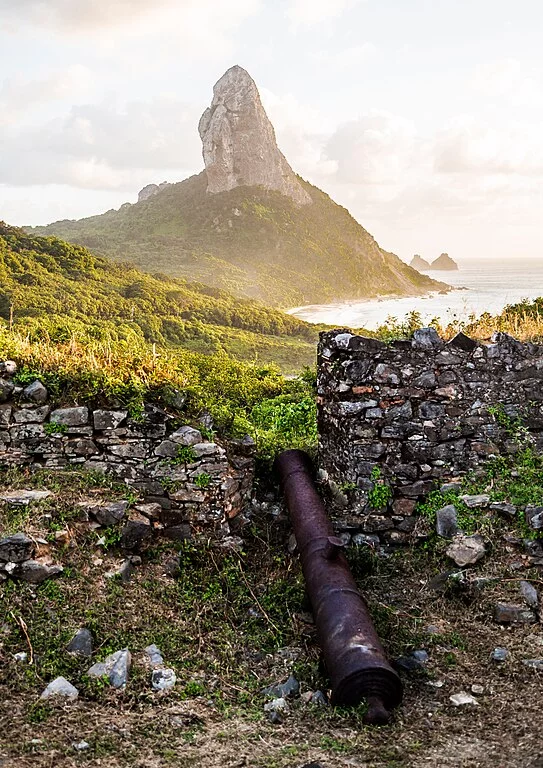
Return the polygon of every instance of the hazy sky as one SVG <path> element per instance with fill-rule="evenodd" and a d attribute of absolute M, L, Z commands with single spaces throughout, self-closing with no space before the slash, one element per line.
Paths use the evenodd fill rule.
<path fill-rule="evenodd" d="M 282 150 L 295 170 L 347 207 L 384 247 L 408 259 L 415 251 L 430 259 L 445 250 L 456 258 L 541 256 L 543 249 L 543 45 L 543 4 L 536 0 L 194 0 L 0 0 L 0 218 L 14 224 L 38 224 L 95 214 L 136 199 L 138 190 L 148 182 L 179 181 L 203 167 L 196 123 L 211 99 L 213 83 L 234 63 L 245 67 L 256 81 Z"/>

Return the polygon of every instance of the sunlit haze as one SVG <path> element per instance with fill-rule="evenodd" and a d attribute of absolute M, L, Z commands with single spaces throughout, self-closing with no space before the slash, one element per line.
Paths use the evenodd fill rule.
<path fill-rule="evenodd" d="M 203 168 L 197 121 L 211 99 L 213 83 L 234 63 L 245 67 L 256 81 L 281 147 L 293 169 L 347 207 L 384 247 L 407 259 L 416 252 L 433 259 L 443 250 L 458 258 L 539 258 L 542 250 L 543 98 L 542 5 L 534 0 L 512 3 L 505 0 L 319 0 L 158 0 L 0 0 L 0 44 L 3 79 L 0 84 L 0 218 L 14 224 L 43 224 L 59 219 L 89 216 L 137 199 L 138 190 L 149 182 L 179 181 Z"/>

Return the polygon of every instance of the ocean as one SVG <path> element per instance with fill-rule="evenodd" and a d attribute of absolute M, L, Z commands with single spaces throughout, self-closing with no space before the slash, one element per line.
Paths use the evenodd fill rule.
<path fill-rule="evenodd" d="M 543 295 L 543 259 L 529 259 L 493 260 L 489 259 L 465 262 L 458 260 L 459 271 L 429 271 L 429 276 L 453 286 L 454 290 L 445 295 L 432 293 L 425 296 L 344 302 L 321 305 L 311 305 L 290 309 L 289 313 L 309 322 L 324 323 L 331 325 L 375 329 L 390 317 L 401 320 L 412 311 L 420 312 L 425 323 L 437 317 L 443 323 L 468 320 L 471 315 L 480 316 L 483 312 L 498 313 L 507 305 L 526 299 L 532 299 Z"/>

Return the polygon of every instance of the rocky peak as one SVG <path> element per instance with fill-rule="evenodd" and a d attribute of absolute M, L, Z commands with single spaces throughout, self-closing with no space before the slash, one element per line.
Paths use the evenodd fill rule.
<path fill-rule="evenodd" d="M 144 201 L 152 197 L 157 195 L 160 191 L 166 187 L 171 185 L 165 181 L 158 185 L 153 183 L 147 185 L 140 190 L 138 194 L 138 202 Z"/>
<path fill-rule="evenodd" d="M 310 195 L 302 186 L 283 155 L 277 147 L 274 129 L 263 108 L 255 82 L 243 68 L 236 65 L 227 71 L 214 86 L 211 106 L 203 114 L 199 123 L 199 131 L 203 146 L 203 155 L 208 181 L 208 193 L 224 192 L 239 186 L 260 186 L 277 191 L 301 205 L 312 202 Z"/>
<path fill-rule="evenodd" d="M 443 253 L 431 263 L 431 270 L 458 270 L 458 265 L 447 253 Z"/>
<path fill-rule="evenodd" d="M 423 272 L 429 270 L 431 267 L 429 262 L 418 254 L 415 254 L 413 258 L 410 263 L 410 266 L 419 271 Z"/>

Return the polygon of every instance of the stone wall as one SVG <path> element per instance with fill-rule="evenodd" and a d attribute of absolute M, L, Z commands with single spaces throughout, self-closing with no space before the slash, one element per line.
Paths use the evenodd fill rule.
<path fill-rule="evenodd" d="M 518 450 L 518 441 L 513 440 L 504 422 L 503 415 L 514 421 L 519 417 L 538 448 L 543 448 L 543 346 L 521 343 L 503 333 L 495 334 L 490 345 L 478 343 L 461 334 L 445 344 L 432 328 L 416 331 L 412 340 L 388 344 L 341 330 L 321 333 L 318 354 L 319 463 L 322 476 L 328 480 L 343 511 L 338 514 L 338 528 L 400 543 L 406 539 L 416 524 L 415 503 L 431 490 L 454 478 L 481 471 L 483 464 L 500 451 L 511 452 Z M 377 499 L 376 485 L 388 484 L 394 495 L 381 509 L 372 508 L 369 501 Z"/>
<path fill-rule="evenodd" d="M 242 512 L 252 490 L 253 468 L 253 442 L 249 438 L 222 445 L 204 438 L 201 431 L 153 405 L 146 404 L 142 418 L 135 420 L 122 408 L 93 408 L 86 405 L 57 408 L 50 406 L 48 392 L 41 382 L 36 381 L 24 388 L 15 384 L 16 365 L 8 361 L 0 362 L 0 467 L 14 466 L 53 470 L 79 468 L 106 473 L 134 488 L 145 503 L 142 512 L 153 517 L 166 535 L 187 536 L 191 530 L 205 529 L 227 534 L 230 530 L 229 523 Z"/>

